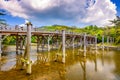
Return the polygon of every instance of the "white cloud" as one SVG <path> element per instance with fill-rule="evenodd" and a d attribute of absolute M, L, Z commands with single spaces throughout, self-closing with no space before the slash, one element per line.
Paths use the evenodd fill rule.
<path fill-rule="evenodd" d="M 7 2 L 3 0 L 0 0 L 0 7 L 6 10 L 12 14 L 10 15 L 17 16 L 25 18 L 26 18 L 30 17 L 26 14 L 25 13 L 25 9 L 22 8 L 22 7 L 17 1 L 13 0 Z"/>
<path fill-rule="evenodd" d="M 110 0 L 97 0 L 95 4 L 93 6 L 89 7 L 88 8 L 87 10 L 88 14 L 87 12 L 85 19 L 84 17 L 83 22 L 90 23 L 97 25 L 104 26 L 105 25 L 109 25 L 110 24 L 109 20 L 112 20 L 116 18 L 116 16 L 115 16 L 117 12 L 116 13 L 116 8 L 115 3 L 114 5 L 111 1 L 110 3 Z"/>
<path fill-rule="evenodd" d="M 77 24 L 81 24 L 81 23 L 85 24 L 96 25 L 101 26 L 110 24 L 108 20 L 112 20 L 117 16 L 115 16 L 117 12 L 116 13 L 116 8 L 115 4 L 114 4 L 109 0 L 77 0 L 20 0 L 22 1 L 13 0 L 6 2 L 4 0 L 0 0 L 0 7 L 6 10 L 12 14 L 10 15 L 21 17 L 26 19 L 30 19 L 31 21 L 35 21 L 37 20 L 43 22 L 41 21 L 46 21 L 46 23 L 50 23 L 51 21 L 51 24 L 55 24 L 60 23 L 62 24 L 62 21 L 65 25 L 65 21 L 67 26 L 68 22 L 72 24 L 72 23 Z"/>

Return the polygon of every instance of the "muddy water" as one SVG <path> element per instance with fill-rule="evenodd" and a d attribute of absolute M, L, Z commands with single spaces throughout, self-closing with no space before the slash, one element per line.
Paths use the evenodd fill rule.
<path fill-rule="evenodd" d="M 31 53 L 31 59 L 33 63 L 32 66 L 32 74 L 30 75 L 26 75 L 26 71 L 25 70 L 21 70 L 21 64 L 20 57 L 21 55 L 16 56 L 15 51 L 10 49 L 12 49 L 14 48 L 5 48 L 10 50 L 6 50 L 6 51 L 10 51 L 2 54 L 3 55 L 3 59 L 1 60 L 0 71 L 0 80 L 120 80 L 120 52 L 118 51 L 108 50 L 110 51 L 98 51 L 97 55 L 92 52 L 88 52 L 86 57 L 83 57 L 82 54 L 84 54 L 77 49 L 67 49 L 66 52 L 66 62 L 65 64 L 61 63 L 62 58 L 61 53 L 56 50 L 53 50 L 49 52 L 41 52 L 37 53 L 35 47 L 33 47 Z M 56 53 L 60 55 L 56 58 L 55 53 L 56 55 Z"/>

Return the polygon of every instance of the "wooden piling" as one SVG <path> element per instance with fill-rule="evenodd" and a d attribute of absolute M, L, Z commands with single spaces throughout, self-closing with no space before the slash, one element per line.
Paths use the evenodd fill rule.
<path fill-rule="evenodd" d="M 109 36 L 107 36 L 107 49 L 109 49 Z"/>
<path fill-rule="evenodd" d="M 112 47 L 113 40 L 111 36 L 110 39 L 110 44 Z"/>
<path fill-rule="evenodd" d="M 113 36 L 113 43 L 114 45 L 114 40 L 115 38 Z"/>
<path fill-rule="evenodd" d="M 39 52 L 40 40 L 39 36 L 37 36 L 37 52 Z"/>
<path fill-rule="evenodd" d="M 62 62 L 65 63 L 65 30 L 62 30 L 62 53 L 63 59 L 62 57 Z"/>
<path fill-rule="evenodd" d="M 30 57 L 31 45 L 31 29 L 32 25 L 31 22 L 27 22 L 29 23 L 26 23 L 27 27 L 27 38 L 26 51 L 27 64 L 26 69 L 27 67 L 27 74 L 31 74 L 31 62 Z"/>
<path fill-rule="evenodd" d="M 73 36 L 72 39 L 72 46 L 74 50 L 74 44 L 75 36 Z"/>
<path fill-rule="evenodd" d="M 83 41 L 81 36 L 80 39 L 80 47 L 82 50 Z"/>
<path fill-rule="evenodd" d="M 95 49 L 97 53 L 97 36 L 95 36 Z"/>
<path fill-rule="evenodd" d="M 43 52 L 45 44 L 44 38 L 43 36 L 42 39 L 41 46 Z"/>
<path fill-rule="evenodd" d="M 22 55 L 23 45 L 23 40 L 24 40 L 22 36 L 21 35 L 20 42 L 20 52 Z"/>
<path fill-rule="evenodd" d="M 102 50 L 104 50 L 104 34 L 102 37 Z"/>
<path fill-rule="evenodd" d="M 86 54 L 86 32 L 84 35 L 84 55 L 83 55 L 85 58 Z"/>
<path fill-rule="evenodd" d="M 48 36 L 48 41 L 47 39 L 48 46 L 47 44 L 48 48 L 48 51 L 50 51 L 50 36 Z"/>
<path fill-rule="evenodd" d="M 18 49 L 19 45 L 17 44 L 19 44 L 18 40 L 19 42 L 18 36 L 20 35 L 16 35 L 16 53 L 18 56 Z"/>

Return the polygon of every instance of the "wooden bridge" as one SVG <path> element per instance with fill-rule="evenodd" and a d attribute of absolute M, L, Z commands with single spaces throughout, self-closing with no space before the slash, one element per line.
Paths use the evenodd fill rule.
<path fill-rule="evenodd" d="M 73 47 L 73 48 L 84 44 L 84 45 L 93 44 L 97 43 L 97 39 L 96 36 L 91 36 L 89 35 L 76 33 L 64 31 L 65 30 L 61 31 L 56 31 L 52 32 L 48 31 L 43 31 L 39 30 L 39 31 L 33 28 L 31 31 L 31 35 L 36 39 L 37 47 L 38 52 L 40 47 L 41 48 L 43 49 L 41 50 L 47 49 L 49 51 L 51 49 L 56 48 L 56 49 L 60 47 L 58 46 L 62 44 L 63 31 L 64 32 L 65 38 L 65 42 L 66 46 L 65 46 L 66 48 Z M 27 30 L 25 29 L 18 29 L 12 28 L 14 29 L 8 28 L 10 29 L 2 29 L 0 30 L 1 42 L 1 44 L 3 40 L 8 36 L 15 36 L 16 44 L 16 50 L 17 52 L 20 48 L 22 50 L 25 44 L 25 43 L 27 36 Z"/>
<path fill-rule="evenodd" d="M 31 74 L 31 68 L 30 51 L 31 41 L 31 37 L 34 37 L 36 41 L 37 45 L 37 51 L 43 50 L 47 50 L 50 51 L 52 49 L 56 49 L 60 50 L 61 47 L 62 53 L 62 58 L 63 56 L 62 62 L 65 63 L 65 49 L 68 48 L 72 47 L 73 48 L 81 46 L 83 46 L 83 50 L 79 50 L 85 53 L 83 53 L 83 56 L 86 56 L 87 46 L 92 45 L 93 45 L 95 50 L 97 50 L 97 37 L 95 36 L 87 35 L 86 33 L 82 34 L 70 32 L 64 31 L 66 30 L 58 31 L 43 31 L 32 28 L 32 26 L 29 22 L 29 24 L 27 24 L 27 29 L 19 28 L 11 28 L 5 29 L 1 28 L 0 31 L 0 57 L 1 59 L 2 48 L 1 50 L 2 42 L 7 36 L 15 36 L 16 44 L 16 54 L 18 54 L 23 50 L 24 50 L 24 54 L 23 59 L 24 63 L 26 63 L 27 71 L 28 74 Z M 25 47 L 25 51 L 24 49 Z"/>

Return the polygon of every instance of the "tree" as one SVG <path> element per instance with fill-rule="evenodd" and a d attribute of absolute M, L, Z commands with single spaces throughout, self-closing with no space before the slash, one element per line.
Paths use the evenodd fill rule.
<path fill-rule="evenodd" d="M 1 29 L 7 26 L 6 20 L 5 19 L 1 19 L 0 17 L 0 27 Z M 1 10 L 0 8 L 0 16 L 2 16 L 6 15 L 4 10 Z"/>
<path fill-rule="evenodd" d="M 4 19 L 0 19 L 0 26 L 7 25 L 6 22 L 6 20 Z M 0 10 L 0 16 L 6 15 L 4 10 Z"/>
<path fill-rule="evenodd" d="M 120 32 L 120 17 L 118 16 L 117 15 L 116 19 L 109 21 L 113 23 L 115 28 L 115 32 L 116 44 L 120 43 L 120 36 L 119 38 Z"/>

